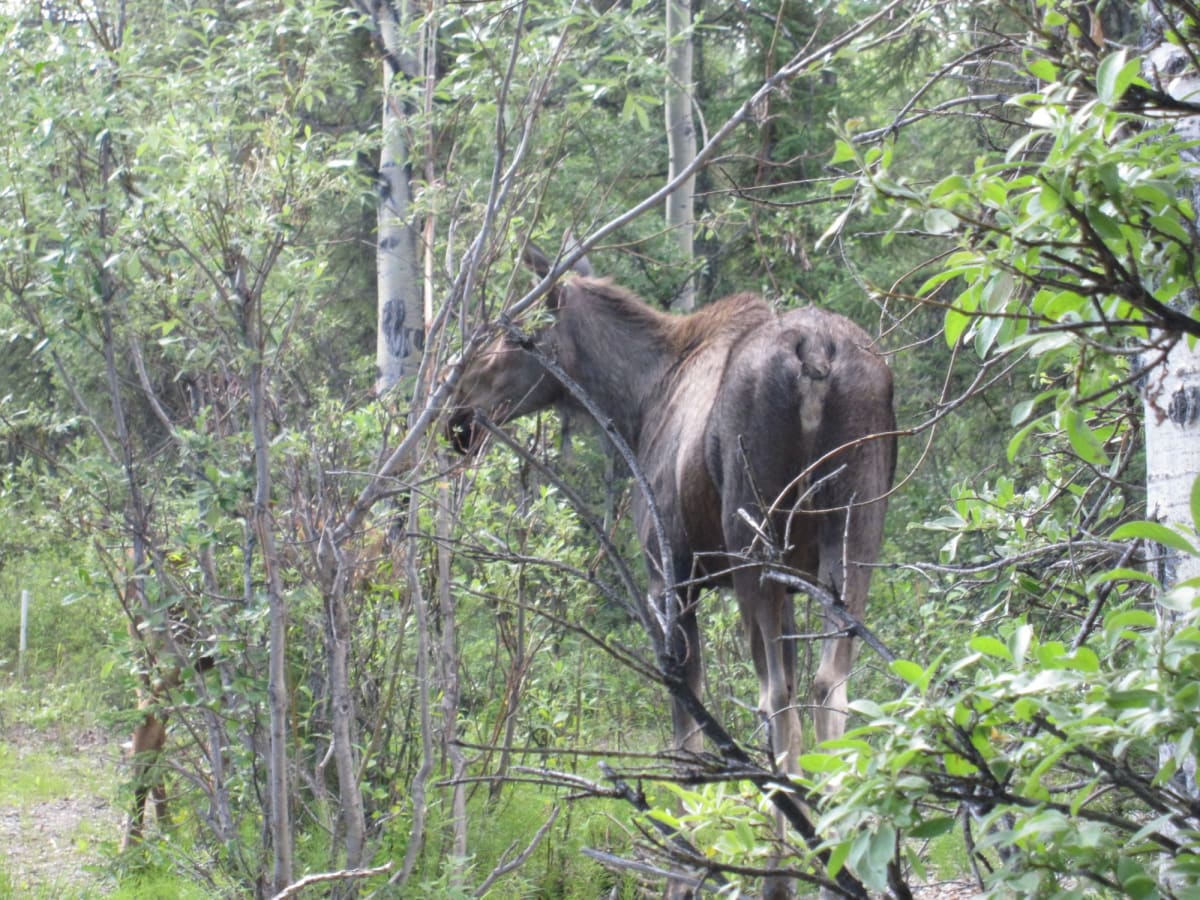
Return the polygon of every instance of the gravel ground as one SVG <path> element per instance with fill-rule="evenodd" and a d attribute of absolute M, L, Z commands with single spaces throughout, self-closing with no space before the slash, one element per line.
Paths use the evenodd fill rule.
<path fill-rule="evenodd" d="M 65 739 L 55 733 L 17 727 L 0 730 L 0 745 L 7 751 L 0 758 L 0 783 L 16 781 L 24 762 L 38 756 L 35 766 L 46 767 L 48 762 L 62 784 L 55 797 L 35 799 L 6 796 L 0 804 L 0 854 L 4 854 L 2 867 L 11 896 L 68 897 L 104 895 L 104 879 L 87 868 L 104 864 L 104 848 L 119 839 L 123 816 L 112 803 L 119 743 L 96 731 L 87 731 Z"/>
<path fill-rule="evenodd" d="M 933 883 L 912 889 L 915 900 L 970 900 L 980 895 L 974 884 L 969 882 L 954 881 L 950 882 Z"/>

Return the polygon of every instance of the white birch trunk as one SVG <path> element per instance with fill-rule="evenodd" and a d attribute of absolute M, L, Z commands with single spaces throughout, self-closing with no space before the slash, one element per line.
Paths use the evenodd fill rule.
<path fill-rule="evenodd" d="M 1147 477 L 1147 517 L 1170 526 L 1194 527 L 1190 501 L 1193 486 L 1200 473 L 1200 344 L 1189 346 L 1188 338 L 1180 338 L 1172 348 L 1163 364 L 1148 374 L 1143 390 Z M 1148 56 L 1149 77 L 1176 99 L 1196 102 L 1200 97 L 1200 74 L 1194 67 L 1194 58 L 1186 50 L 1163 40 Z M 1200 576 L 1200 558 L 1161 545 L 1157 574 L 1164 591 L 1184 580 Z M 1184 758 L 1171 780 L 1173 788 L 1185 797 L 1200 798 L 1197 776 L 1197 757 L 1194 750 Z M 1183 158 L 1192 164 L 1193 182 L 1189 198 L 1194 207 L 1200 199 L 1200 150 L 1193 146 L 1183 152 Z M 1178 119 L 1173 129 L 1184 138 L 1195 142 L 1200 136 L 1200 115 Z M 1159 607 L 1159 623 L 1164 636 L 1177 627 L 1178 616 L 1166 607 Z M 1160 763 L 1176 756 L 1178 748 L 1167 743 L 1159 748 Z M 1192 291 L 1184 297 L 1194 306 L 1198 299 Z M 1169 826 L 1166 833 L 1175 835 L 1175 826 Z"/>
<path fill-rule="evenodd" d="M 1147 467 L 1147 517 L 1165 524 L 1189 528 L 1193 526 L 1190 502 L 1192 486 L 1200 471 L 1200 344 L 1191 347 L 1182 338 L 1170 352 L 1164 364 L 1150 373 L 1144 390 L 1145 430 Z M 1158 575 L 1165 587 L 1190 578 L 1200 577 L 1200 559 L 1165 547 Z"/>
<path fill-rule="evenodd" d="M 689 0 L 666 0 L 666 54 L 668 77 L 665 99 L 665 114 L 669 156 L 668 181 L 672 180 L 694 161 L 697 152 L 695 123 L 692 112 L 693 92 L 693 46 L 691 13 Z M 676 257 L 687 268 L 688 276 L 670 307 L 677 312 L 690 312 L 695 307 L 695 288 L 690 269 L 693 258 L 694 228 L 694 177 L 689 177 L 665 200 L 666 225 L 671 239 L 677 247 Z"/>
<path fill-rule="evenodd" d="M 1174 346 L 1163 364 L 1150 373 L 1143 391 L 1147 476 L 1147 517 L 1170 526 L 1193 527 L 1190 500 L 1193 485 L 1200 473 L 1200 344 L 1189 347 L 1187 339 L 1181 339 Z M 1158 545 L 1156 572 L 1164 592 L 1181 581 L 1200 576 L 1200 557 Z M 1171 779 L 1172 787 L 1184 797 L 1200 798 L 1200 787 L 1197 780 L 1197 756 L 1194 749 L 1180 763 Z M 1164 605 L 1158 609 L 1159 627 L 1165 638 L 1178 627 L 1179 615 Z M 1178 758 L 1178 748 L 1169 742 L 1159 746 L 1160 766 Z M 1165 829 L 1168 837 L 1177 838 L 1178 832 L 1173 824 Z"/>
<path fill-rule="evenodd" d="M 404 103 L 393 95 L 391 87 L 394 78 L 416 78 L 416 68 L 403 46 L 407 0 L 377 3 L 375 18 L 385 50 L 383 66 L 384 90 L 382 106 L 382 142 L 378 184 L 377 271 L 377 395 L 381 396 L 417 371 L 424 345 L 424 306 L 417 259 L 417 226 L 412 220 L 412 195 Z"/>

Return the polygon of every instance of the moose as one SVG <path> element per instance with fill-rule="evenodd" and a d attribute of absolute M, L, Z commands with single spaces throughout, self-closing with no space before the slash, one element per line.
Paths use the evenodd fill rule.
<path fill-rule="evenodd" d="M 861 620 L 883 535 L 886 499 L 894 478 L 896 451 L 891 372 L 866 332 L 843 316 L 814 306 L 778 312 L 759 295 L 740 292 L 681 317 L 661 312 L 608 279 L 596 278 L 585 260 L 548 292 L 549 324 L 526 339 L 502 334 L 464 363 L 446 426 L 448 439 L 461 454 L 477 453 L 492 423 L 499 425 L 552 406 L 603 415 L 627 445 L 652 495 L 633 498 L 634 521 L 647 563 L 651 596 L 660 597 L 668 583 L 678 592 L 672 648 L 693 696 L 699 696 L 702 678 L 698 599 L 702 587 L 731 586 L 737 599 L 760 687 L 759 701 L 775 758 L 796 773 L 801 737 L 796 688 L 797 653 L 793 595 L 785 584 L 763 576 L 768 567 L 797 572 L 832 592 L 851 615 Z M 839 619 L 827 615 L 827 630 L 811 695 L 818 741 L 844 734 L 854 642 Z M 674 741 L 681 751 L 701 751 L 704 737 L 689 708 L 676 697 L 673 704 Z M 530 247 L 525 259 L 542 279 L 552 266 L 544 253 Z M 662 544 L 669 545 L 668 572 L 662 571 Z"/>
<path fill-rule="evenodd" d="M 124 745 L 132 772 L 133 799 L 122 842 L 123 851 L 142 840 L 148 804 L 152 801 L 156 819 L 161 827 L 169 821 L 168 798 L 165 782 L 166 766 L 163 755 L 166 744 L 172 693 L 184 684 L 190 669 L 200 674 L 215 667 L 215 658 L 200 651 L 187 661 L 188 667 L 168 661 L 182 659 L 179 651 L 181 642 L 199 651 L 193 630 L 182 611 L 172 608 L 166 611 L 166 624 L 147 622 L 146 576 L 134 563 L 134 552 L 130 549 L 126 553 L 129 572 L 125 574 L 123 587 L 118 583 L 119 596 L 128 619 L 128 632 L 133 645 L 138 648 L 142 663 L 137 685 L 137 718 L 130 740 Z"/>

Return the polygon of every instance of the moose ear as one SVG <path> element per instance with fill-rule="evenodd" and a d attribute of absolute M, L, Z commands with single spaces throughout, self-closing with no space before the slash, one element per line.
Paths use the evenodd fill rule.
<path fill-rule="evenodd" d="M 552 260 L 538 247 L 529 241 L 526 245 L 523 255 L 523 262 L 530 267 L 539 278 L 544 278 L 553 268 Z M 546 297 L 546 304 L 551 311 L 556 311 L 561 307 L 562 292 L 570 286 L 560 282 L 550 289 Z M 592 267 L 586 257 L 581 257 L 572 267 L 572 271 L 579 275 L 586 277 L 591 277 L 593 273 Z M 568 233 L 566 237 L 566 245 L 563 252 L 568 254 L 576 245 Z"/>
<path fill-rule="evenodd" d="M 544 278 L 549 272 L 551 268 L 551 263 L 549 259 L 542 250 L 531 242 L 525 245 L 523 256 L 523 261 L 527 265 L 537 274 L 539 278 Z"/>
<path fill-rule="evenodd" d="M 523 260 L 540 278 L 544 278 L 550 271 L 553 266 L 551 260 L 541 249 L 531 242 L 525 245 Z M 572 267 L 572 271 L 581 276 L 592 278 L 594 271 L 589 261 L 585 255 L 575 262 Z M 578 245 L 568 234 L 562 255 L 565 255 L 573 251 Z"/>
<path fill-rule="evenodd" d="M 586 256 L 580 257 L 572 266 L 572 270 L 578 275 L 585 277 L 592 277 L 594 273 L 590 262 Z M 571 254 L 579 248 L 579 243 L 574 238 L 572 234 L 568 231 L 564 236 L 564 246 L 562 251 L 564 256 Z"/>
<path fill-rule="evenodd" d="M 545 278 L 552 268 L 552 263 L 543 251 L 530 241 L 524 249 L 523 258 L 524 263 L 532 269 L 539 279 Z M 560 293 L 563 287 L 562 283 L 557 283 L 550 288 L 545 297 L 545 304 L 551 312 L 556 312 L 560 305 Z"/>

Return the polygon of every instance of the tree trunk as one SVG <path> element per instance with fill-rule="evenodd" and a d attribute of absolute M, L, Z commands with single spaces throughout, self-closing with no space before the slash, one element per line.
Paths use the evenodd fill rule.
<path fill-rule="evenodd" d="M 693 92 L 693 51 L 690 0 L 666 0 L 666 55 L 668 74 L 665 102 L 665 112 L 669 159 L 668 182 L 693 163 L 696 156 L 696 134 L 692 112 Z M 666 224 L 670 237 L 677 249 L 675 256 L 687 272 L 687 277 L 671 304 L 671 308 L 678 312 L 690 312 L 695 306 L 694 279 L 691 272 L 694 235 L 694 177 L 688 177 L 666 200 Z"/>
<path fill-rule="evenodd" d="M 1180 339 L 1171 350 L 1164 364 L 1150 373 L 1144 389 L 1147 472 L 1147 517 L 1169 525 L 1189 528 L 1193 526 L 1190 499 L 1194 482 L 1200 473 L 1200 345 L 1189 347 L 1186 340 Z M 1200 576 L 1200 558 L 1163 547 L 1159 575 L 1164 587 Z"/>
<path fill-rule="evenodd" d="M 1194 527 L 1190 499 L 1200 473 L 1200 344 L 1189 347 L 1187 340 L 1181 338 L 1170 351 L 1165 362 L 1149 374 L 1143 391 L 1147 476 L 1147 517 L 1170 526 Z M 1164 591 L 1182 581 L 1200 576 L 1200 558 L 1159 544 L 1157 551 L 1157 575 Z M 1200 786 L 1197 779 L 1197 755 L 1194 748 L 1182 760 L 1171 779 L 1171 787 L 1182 796 L 1200 800 Z M 1158 608 L 1159 626 L 1165 638 L 1178 627 L 1178 613 L 1164 605 Z M 1179 757 L 1178 747 L 1168 742 L 1159 747 L 1160 766 Z M 1178 833 L 1173 825 L 1167 827 L 1167 835 L 1177 837 Z"/>
<path fill-rule="evenodd" d="M 416 67 L 402 45 L 408 0 L 383 1 L 375 5 L 374 16 L 385 51 L 383 67 L 382 142 L 378 181 L 377 288 L 377 394 L 381 396 L 418 370 L 424 343 L 424 306 L 417 264 L 417 227 L 412 221 L 409 151 L 406 138 L 407 116 L 404 101 L 394 96 L 391 87 L 394 79 L 411 79 L 417 76 Z"/>
<path fill-rule="evenodd" d="M 1189 346 L 1189 340 L 1180 336 L 1162 364 L 1148 374 L 1143 389 L 1147 477 L 1147 517 L 1170 526 L 1195 527 L 1190 500 L 1200 474 L 1200 344 Z M 1194 60 L 1185 49 L 1163 39 L 1149 55 L 1150 77 L 1176 99 L 1191 102 L 1200 101 L 1200 72 L 1195 71 Z M 1200 576 L 1200 558 L 1160 545 L 1157 575 L 1164 591 L 1182 581 Z M 1171 778 L 1175 790 L 1194 801 L 1200 797 L 1200 787 L 1197 783 L 1197 754 L 1193 748 Z M 1181 155 L 1191 164 L 1194 177 L 1188 200 L 1194 205 L 1200 201 L 1200 151 L 1192 146 Z M 1182 137 L 1194 141 L 1200 138 L 1200 115 L 1177 119 L 1174 128 Z M 1177 614 L 1160 606 L 1159 619 L 1164 636 L 1177 627 Z M 1162 763 L 1177 755 L 1178 748 L 1168 744 L 1160 747 L 1159 754 Z M 1194 308 L 1197 299 L 1194 289 L 1173 305 Z M 1200 243 L 1193 234 L 1194 247 Z"/>
<path fill-rule="evenodd" d="M 333 547 L 330 534 L 326 531 L 322 536 L 320 560 L 322 573 L 333 572 L 332 581 L 322 578 L 326 607 L 326 622 L 332 716 L 332 748 L 338 780 L 339 807 L 345 835 L 346 868 L 357 869 L 362 865 L 365 840 L 365 817 L 363 799 L 359 784 L 354 726 L 355 710 L 350 682 L 350 653 L 352 629 L 347 603 L 347 586 L 353 569 L 348 554 Z"/>
<path fill-rule="evenodd" d="M 261 295 L 246 283 L 245 266 L 238 265 L 234 281 L 234 292 L 241 309 L 243 333 L 254 357 L 250 367 L 250 425 L 254 441 L 255 490 L 251 524 L 261 557 L 268 602 L 268 677 L 269 733 L 267 764 L 268 795 L 267 828 L 273 855 L 272 887 L 276 893 L 291 884 L 293 867 L 290 803 L 291 793 L 287 751 L 289 698 L 286 680 L 286 641 L 288 616 L 270 514 L 272 488 L 269 441 L 267 433 L 266 393 L 263 355 L 265 346 L 259 320 Z"/>
<path fill-rule="evenodd" d="M 427 782 L 433 770 L 434 753 L 429 662 L 431 652 L 430 615 L 419 568 L 421 558 L 420 509 L 424 498 L 421 491 L 414 489 L 410 495 L 408 516 L 409 534 L 406 552 L 405 573 L 408 590 L 413 604 L 417 627 L 417 649 L 415 673 L 418 694 L 417 701 L 420 729 L 421 751 L 421 764 L 410 785 L 409 800 L 412 818 L 407 849 L 400 869 L 388 882 L 403 889 L 414 870 L 425 844 L 428 809 L 427 798 Z"/>
<path fill-rule="evenodd" d="M 452 534 L 452 515 L 448 482 L 442 481 L 438 488 L 435 513 L 436 519 L 438 583 L 438 594 L 442 625 L 441 646 L 438 658 L 438 671 L 441 700 L 443 749 L 450 766 L 451 796 L 451 887 L 462 889 L 468 855 L 466 793 L 464 778 L 466 774 L 466 759 L 457 740 L 457 730 L 460 708 L 460 669 L 457 648 L 457 615 L 456 598 L 451 582 Z"/>

